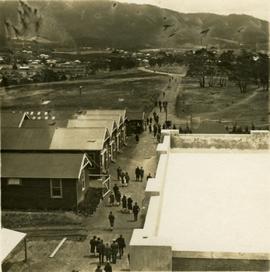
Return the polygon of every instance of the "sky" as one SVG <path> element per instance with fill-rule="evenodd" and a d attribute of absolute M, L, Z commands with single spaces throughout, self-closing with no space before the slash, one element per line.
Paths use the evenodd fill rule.
<path fill-rule="evenodd" d="M 203 12 L 207 12 L 227 15 L 232 13 L 241 14 L 246 14 L 254 16 L 258 18 L 270 21 L 270 0 L 116 0 L 119 2 L 131 3 L 144 4 L 149 4 L 182 12 L 186 13 Z"/>

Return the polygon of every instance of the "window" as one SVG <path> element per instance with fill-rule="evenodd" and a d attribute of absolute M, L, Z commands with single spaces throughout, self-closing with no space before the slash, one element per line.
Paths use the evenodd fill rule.
<path fill-rule="evenodd" d="M 22 183 L 21 179 L 15 178 L 11 178 L 9 179 L 8 180 L 8 185 L 22 185 Z"/>
<path fill-rule="evenodd" d="M 62 198 L 62 180 L 60 179 L 51 179 L 50 182 L 50 186 L 51 198 Z"/>

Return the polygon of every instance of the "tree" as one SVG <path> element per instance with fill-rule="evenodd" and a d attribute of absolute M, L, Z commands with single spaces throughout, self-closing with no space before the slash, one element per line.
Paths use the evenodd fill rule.
<path fill-rule="evenodd" d="M 205 88 L 206 86 L 206 77 L 209 77 L 210 86 L 213 85 L 213 77 L 217 74 L 216 57 L 214 53 L 204 48 L 197 50 L 194 54 L 190 55 L 189 53 L 189 68 L 187 74 L 187 75 L 198 78 L 199 84 L 201 88 Z"/>
<path fill-rule="evenodd" d="M 233 79 L 237 84 L 239 86 L 241 94 L 242 93 L 246 93 L 248 84 L 250 83 L 252 78 L 253 78 L 253 70 L 255 62 L 253 58 L 253 54 L 245 50 L 242 50 L 240 54 L 236 57 L 236 61 L 233 67 L 232 71 L 233 75 L 232 74 Z"/>
<path fill-rule="evenodd" d="M 257 78 L 262 87 L 264 91 L 268 91 L 269 89 L 269 58 L 267 54 L 259 53 L 255 61 L 255 70 L 257 74 Z"/>

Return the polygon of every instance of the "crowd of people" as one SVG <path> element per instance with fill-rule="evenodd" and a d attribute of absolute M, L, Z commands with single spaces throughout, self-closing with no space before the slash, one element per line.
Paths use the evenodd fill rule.
<path fill-rule="evenodd" d="M 126 243 L 124 238 L 121 234 L 117 239 L 112 240 L 111 244 L 110 242 L 104 243 L 104 241 L 99 237 L 93 236 L 89 243 L 90 245 L 90 255 L 93 257 L 98 257 L 99 263 L 95 271 L 99 271 L 112 272 L 112 268 L 111 263 L 116 265 L 117 260 L 122 258 L 124 254 L 124 250 L 126 247 Z M 106 263 L 102 271 L 101 265 L 106 261 Z"/>

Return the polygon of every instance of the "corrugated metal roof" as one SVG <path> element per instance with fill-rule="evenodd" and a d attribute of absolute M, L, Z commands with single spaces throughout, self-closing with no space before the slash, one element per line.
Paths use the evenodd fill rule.
<path fill-rule="evenodd" d="M 63 120 L 47 120 L 43 119 L 45 120 L 25 120 L 22 125 L 22 128 L 38 128 L 55 127 L 67 127 L 68 121 L 67 119 Z"/>
<path fill-rule="evenodd" d="M 103 120 L 91 119 L 80 120 L 78 119 L 72 119 L 68 121 L 67 127 L 70 128 L 100 128 L 104 127 L 107 128 L 111 136 L 115 129 L 117 129 L 117 126 L 114 120 L 110 119 L 111 120 L 107 120 L 101 119 Z"/>
<path fill-rule="evenodd" d="M 104 145 L 105 139 L 109 137 L 109 131 L 105 128 L 56 128 L 50 147 L 51 150 L 102 150 Z"/>
<path fill-rule="evenodd" d="M 127 119 L 130 120 L 143 120 L 144 118 L 145 113 L 143 112 L 128 111 L 127 114 Z"/>
<path fill-rule="evenodd" d="M 1 130 L 1 149 L 4 150 L 48 150 L 50 146 L 54 132 L 54 128 L 41 129 L 37 128 L 32 129 L 26 128 L 5 128 Z"/>
<path fill-rule="evenodd" d="M 25 113 L 17 112 L 11 112 L 1 111 L 1 127 L 11 127 L 18 128 L 22 123 L 25 118 Z"/>
<path fill-rule="evenodd" d="M 116 123 L 118 128 L 123 122 L 123 118 L 118 114 L 88 114 L 86 115 L 78 115 L 78 120 L 85 120 L 89 119 L 102 120 L 114 120 Z"/>
<path fill-rule="evenodd" d="M 82 161 L 84 154 L 76 154 L 42 153 L 1 153 L 2 169 L 1 176 L 9 178 L 78 178 L 79 173 Z"/>
<path fill-rule="evenodd" d="M 109 114 L 119 114 L 123 119 L 124 121 L 126 118 L 126 110 L 124 109 L 118 109 L 110 110 L 102 109 L 100 110 L 86 110 L 86 115 L 92 115 L 96 114 L 95 115 L 107 114 L 111 115 Z"/>

